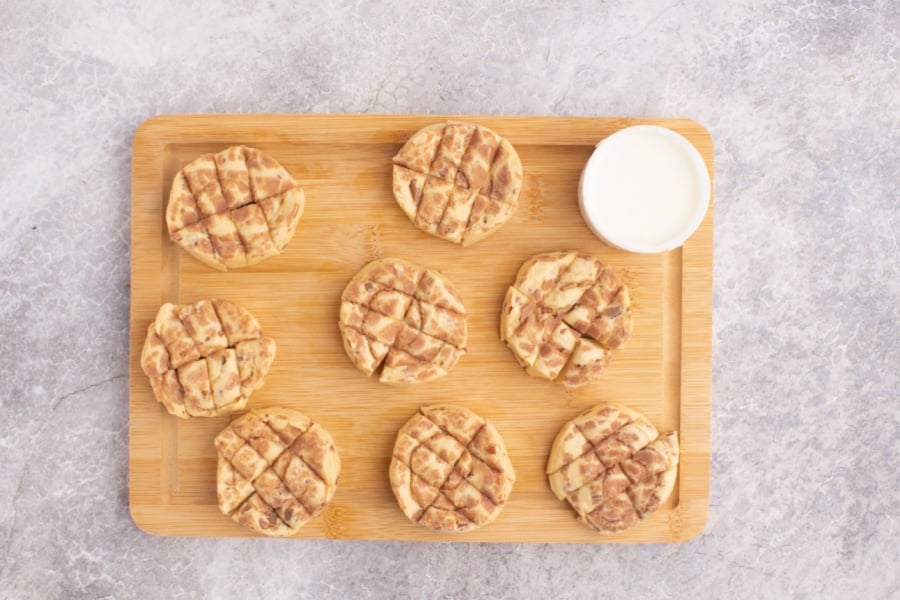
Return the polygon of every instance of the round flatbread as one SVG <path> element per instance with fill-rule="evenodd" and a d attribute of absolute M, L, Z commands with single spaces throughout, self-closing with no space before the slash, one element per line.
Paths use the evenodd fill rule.
<path fill-rule="evenodd" d="M 217 299 L 206 299 L 193 304 L 175 305 L 167 302 L 159 310 L 155 319 L 149 326 L 141 357 L 142 369 L 149 379 L 155 397 L 171 414 L 181 418 L 218 416 L 243 410 L 251 393 L 262 386 L 275 355 L 275 343 L 272 338 L 264 336 L 258 321 L 249 311 L 228 301 Z"/>
<path fill-rule="evenodd" d="M 381 367 L 380 381 L 384 383 L 421 383 L 435 380 L 447 374 L 466 351 L 467 330 L 466 311 L 461 298 L 454 285 L 438 272 L 396 258 L 386 258 L 371 262 L 352 278 L 342 293 L 339 324 L 346 352 L 355 365 L 369 376 Z"/>
<path fill-rule="evenodd" d="M 252 411 L 234 420 L 215 437 L 215 446 L 218 453 L 217 500 L 220 510 L 241 525 L 262 534 L 277 537 L 290 536 L 323 511 L 335 494 L 340 472 L 340 458 L 333 440 L 328 431 L 299 412 L 282 407 Z"/>
<path fill-rule="evenodd" d="M 622 347 L 632 332 L 632 312 L 628 288 L 620 282 L 615 273 L 594 256 L 576 252 L 551 252 L 537 255 L 525 262 L 519 270 L 515 283 L 509 287 L 502 307 L 500 336 L 529 375 L 557 381 L 568 387 L 577 387 L 596 381 L 608 365 L 613 351 Z"/>
<path fill-rule="evenodd" d="M 389 477 L 394 494 L 401 509 L 411 521 L 431 530 L 446 532 L 461 532 L 479 528 L 495 520 L 508 499 L 515 481 L 515 473 L 501 437 L 493 425 L 466 408 L 454 406 L 428 406 L 421 408 L 398 432 L 391 461 Z"/>
<path fill-rule="evenodd" d="M 661 506 L 672 492 L 676 481 L 679 452 L 677 432 L 660 434 L 644 415 L 623 407 L 601 405 L 588 410 L 564 425 L 554 441 L 546 469 L 551 489 L 560 500 L 565 499 L 573 507 L 581 521 L 603 535 L 616 533 L 632 527 Z"/>
<path fill-rule="evenodd" d="M 250 266 L 282 252 L 293 236 L 304 209 L 305 201 L 303 190 L 285 169 L 268 154 L 247 146 L 233 146 L 215 154 L 204 154 L 181 169 L 174 178 L 166 211 L 166 224 L 172 240 L 197 259 L 218 270 Z"/>
<path fill-rule="evenodd" d="M 513 146 L 505 139 L 483 126 L 453 121 L 428 126 L 413 134 L 393 159 L 393 188 L 395 199 L 412 222 L 425 232 L 464 246 L 473 244 L 491 234 L 509 220 L 517 208 L 523 178 L 521 162 Z"/>

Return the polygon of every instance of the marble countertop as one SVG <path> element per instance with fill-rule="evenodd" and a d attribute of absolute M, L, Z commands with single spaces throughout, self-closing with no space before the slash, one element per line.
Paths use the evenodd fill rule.
<path fill-rule="evenodd" d="M 885 598 L 900 595 L 898 421 L 900 417 L 900 134 L 900 4 L 891 0 L 821 1 L 578 2 L 567 8 L 550 8 L 551 3 L 464 2 L 384 8 L 380 3 L 208 2 L 37 2 L 10 0 L 0 12 L 0 123 L 8 159 L 0 173 L 0 415 L 0 598 L 350 597 L 835 597 Z M 493 545 L 166 538 L 150 536 L 135 528 L 128 511 L 127 364 L 131 141 L 137 125 L 155 114 L 204 112 L 333 112 L 641 116 L 684 116 L 703 122 L 715 139 L 716 193 L 711 495 L 708 525 L 698 538 L 679 545 Z"/>

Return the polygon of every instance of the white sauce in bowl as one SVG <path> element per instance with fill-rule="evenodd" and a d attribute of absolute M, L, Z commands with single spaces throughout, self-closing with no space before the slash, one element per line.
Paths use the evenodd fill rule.
<path fill-rule="evenodd" d="M 706 212 L 710 195 L 710 178 L 703 158 L 692 144 L 675 132 L 659 126 L 636 126 L 620 130 L 599 143 L 583 170 L 579 190 L 579 202 L 585 222 L 596 235 L 612 245 L 628 251 L 648 253 L 662 252 L 681 246 L 700 224 Z"/>

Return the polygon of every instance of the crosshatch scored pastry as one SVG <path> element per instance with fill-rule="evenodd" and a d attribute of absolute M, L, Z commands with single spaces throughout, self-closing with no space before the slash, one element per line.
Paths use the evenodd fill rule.
<path fill-rule="evenodd" d="M 466 351 L 467 329 L 466 312 L 460 296 L 453 284 L 439 273 L 396 258 L 385 258 L 371 262 L 352 278 L 342 293 L 339 323 L 346 353 L 357 367 L 370 376 L 384 363 L 379 380 L 384 383 L 422 383 L 437 379 L 447 374 Z"/>
<path fill-rule="evenodd" d="M 476 529 L 495 520 L 510 495 L 515 479 L 515 473 L 501 437 L 493 425 L 468 409 L 454 406 L 430 406 L 421 408 L 398 432 L 390 467 L 390 482 L 400 508 L 411 521 L 431 530 L 450 532 L 459 532 Z"/>
<path fill-rule="evenodd" d="M 217 500 L 220 510 L 241 525 L 269 536 L 291 536 L 326 508 L 335 493 L 340 471 L 340 458 L 333 440 L 329 432 L 300 412 L 283 407 L 252 411 L 237 418 L 216 436 L 215 445 L 218 452 Z"/>
<path fill-rule="evenodd" d="M 578 387 L 595 381 L 609 364 L 612 351 L 623 346 L 632 331 L 632 313 L 628 288 L 619 281 L 614 272 L 595 257 L 575 252 L 553 252 L 534 256 L 521 266 L 514 284 L 508 288 L 501 315 L 501 337 L 529 375 L 557 381 L 568 387 Z"/>
<path fill-rule="evenodd" d="M 412 135 L 393 159 L 393 190 L 397 202 L 412 222 L 425 232 L 464 246 L 470 245 L 486 237 L 505 223 L 516 210 L 523 179 L 521 162 L 513 146 L 505 139 L 483 126 L 453 121 L 427 126 Z"/>
<path fill-rule="evenodd" d="M 275 355 L 275 341 L 263 335 L 259 323 L 249 311 L 226 300 L 212 299 L 184 305 L 165 304 L 160 308 L 155 319 L 149 326 L 141 357 L 141 365 L 150 382 L 155 398 L 173 415 L 183 418 L 229 414 L 244 409 L 251 393 L 262 386 Z"/>
<path fill-rule="evenodd" d="M 641 413 L 621 407 L 601 405 L 588 410 L 563 426 L 553 443 L 547 467 L 550 486 L 557 498 L 567 500 L 577 513 L 580 520 L 602 534 L 612 534 L 632 527 L 658 508 L 668 498 L 674 487 L 679 459 L 677 432 L 658 433 L 655 427 Z"/>
<path fill-rule="evenodd" d="M 293 236 L 303 212 L 305 202 L 303 190 L 285 169 L 268 154 L 247 146 L 233 146 L 215 154 L 204 154 L 181 169 L 174 178 L 166 212 L 166 224 L 172 240 L 201 262 L 220 270 L 249 266 L 281 253 Z"/>

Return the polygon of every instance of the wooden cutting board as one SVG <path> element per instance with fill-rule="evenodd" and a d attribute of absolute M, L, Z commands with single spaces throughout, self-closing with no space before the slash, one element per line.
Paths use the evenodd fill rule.
<path fill-rule="evenodd" d="M 412 132 L 444 116 L 300 115 L 207 115 L 154 117 L 138 128 L 133 145 L 130 374 L 130 509 L 136 525 L 148 532 L 164 535 L 253 536 L 220 513 L 216 505 L 214 436 L 227 422 L 227 418 L 181 420 L 167 414 L 155 400 L 138 361 L 146 330 L 162 302 L 185 303 L 208 297 L 224 297 L 248 308 L 277 343 L 277 357 L 264 386 L 250 398 L 249 408 L 281 405 L 301 410 L 332 432 L 344 465 L 333 504 L 297 536 L 313 538 L 517 542 L 673 542 L 691 539 L 705 526 L 709 496 L 713 204 L 699 230 L 683 248 L 659 255 L 636 255 L 610 248 L 593 237 L 581 220 L 577 202 L 578 175 L 596 143 L 625 126 L 654 123 L 678 131 L 700 150 L 712 175 L 712 141 L 705 128 L 690 120 L 465 116 L 455 118 L 486 125 L 511 141 L 520 153 L 525 175 L 518 211 L 504 227 L 480 243 L 466 249 L 423 233 L 412 225 L 394 201 L 391 189 L 391 158 Z M 633 292 L 634 334 L 598 384 L 575 390 L 527 376 L 498 337 L 500 307 L 519 265 L 534 253 L 570 249 L 596 254 L 623 276 Z M 220 273 L 202 265 L 171 243 L 164 226 L 164 209 L 173 177 L 181 167 L 201 153 L 214 152 L 234 144 L 248 144 L 268 152 L 291 172 L 306 191 L 307 207 L 296 234 L 283 255 L 247 269 Z M 423 386 L 391 387 L 365 377 L 345 356 L 337 326 L 340 293 L 347 282 L 368 260 L 388 256 L 402 257 L 441 271 L 458 287 L 469 313 L 469 352 L 446 378 Z M 559 427 L 584 409 L 603 402 L 620 403 L 644 412 L 659 430 L 677 429 L 682 443 L 677 488 L 663 508 L 631 530 L 615 536 L 599 536 L 575 520 L 574 511 L 553 496 L 543 472 L 551 445 Z M 432 533 L 407 521 L 392 497 L 387 472 L 396 431 L 422 404 L 461 403 L 493 422 L 505 440 L 518 476 L 511 498 L 497 521 L 479 530 L 455 536 Z"/>

